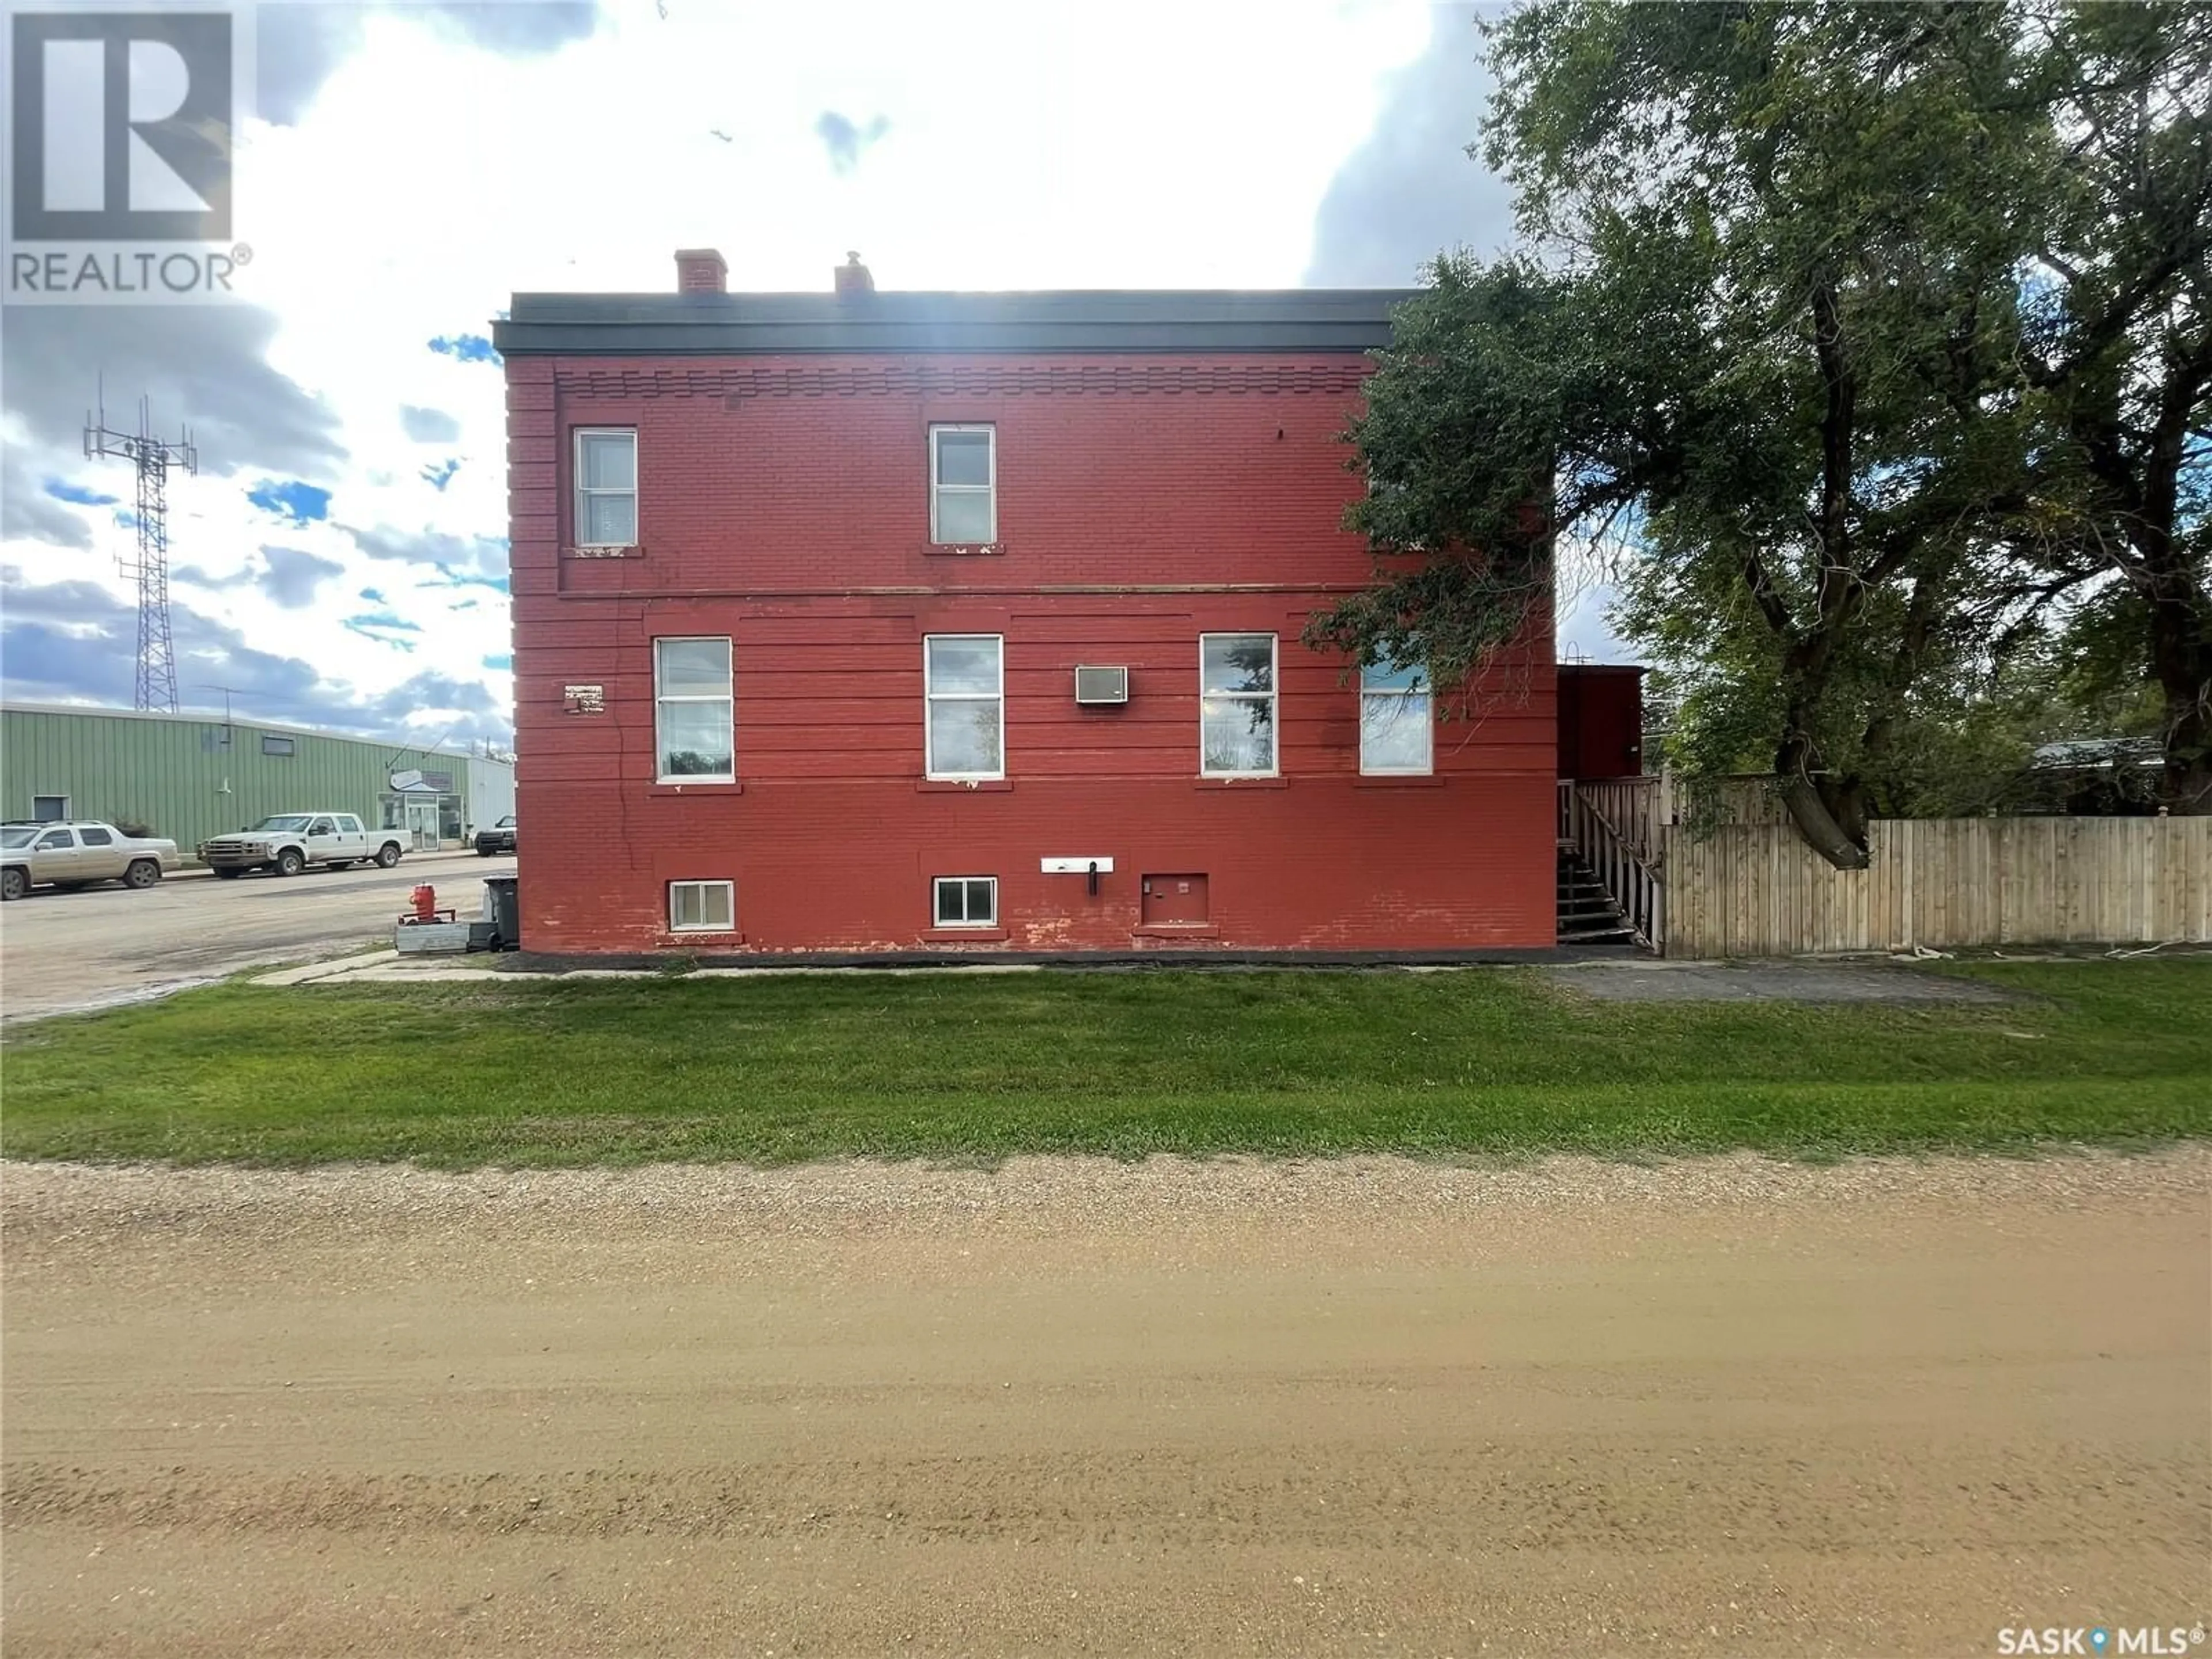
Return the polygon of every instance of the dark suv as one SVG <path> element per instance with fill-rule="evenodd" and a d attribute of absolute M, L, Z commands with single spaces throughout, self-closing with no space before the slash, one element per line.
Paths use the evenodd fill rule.
<path fill-rule="evenodd" d="M 515 853 L 517 849 L 516 819 L 513 814 L 499 819 L 494 826 L 478 830 L 475 838 L 476 851 L 482 856 L 487 857 Z"/>

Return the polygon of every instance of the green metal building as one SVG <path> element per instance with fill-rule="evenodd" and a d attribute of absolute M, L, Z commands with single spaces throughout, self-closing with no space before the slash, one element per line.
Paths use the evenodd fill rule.
<path fill-rule="evenodd" d="M 13 820 L 95 817 L 173 840 L 188 860 L 199 843 L 280 812 L 326 810 L 359 814 L 366 823 L 405 831 L 415 851 L 462 846 L 475 830 L 515 810 L 512 761 L 368 740 L 255 720 L 86 708 L 0 705 L 0 817 Z"/>

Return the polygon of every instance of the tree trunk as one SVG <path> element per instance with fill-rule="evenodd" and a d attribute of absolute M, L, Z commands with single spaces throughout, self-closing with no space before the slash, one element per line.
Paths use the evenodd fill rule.
<path fill-rule="evenodd" d="M 1786 736 L 1777 754 L 1776 769 L 1782 801 L 1802 838 L 1810 848 L 1838 870 L 1865 869 L 1869 857 L 1809 775 L 1812 744 L 1800 732 Z"/>
<path fill-rule="evenodd" d="M 2160 686 L 2164 702 L 2162 803 L 2171 815 L 2212 816 L 2212 620 L 2208 620 L 2212 605 L 2167 539 L 2154 546 L 2164 559 L 2149 566 L 2154 587 L 2149 597 L 2149 652 L 2151 670 Z"/>

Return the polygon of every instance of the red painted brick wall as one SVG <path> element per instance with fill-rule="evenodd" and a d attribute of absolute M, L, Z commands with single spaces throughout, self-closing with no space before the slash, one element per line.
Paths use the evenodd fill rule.
<path fill-rule="evenodd" d="M 1339 438 L 1364 365 L 1356 357 L 1276 358 L 512 358 L 507 362 L 520 811 L 530 826 L 522 865 L 523 944 L 536 951 L 959 949 L 931 930 L 931 876 L 997 875 L 1004 936 L 963 942 L 1003 951 L 1203 944 L 1226 949 L 1391 950 L 1547 945 L 1553 940 L 1554 678 L 1547 636 L 1462 720 L 1439 724 L 1432 779 L 1361 778 L 1356 685 L 1296 641 L 1310 612 L 1368 579 L 1364 545 L 1337 527 L 1355 484 Z M 924 781 L 922 636 L 942 631 L 1005 635 L 1006 783 L 975 789 Z M 656 785 L 651 639 L 680 633 L 733 639 L 738 785 Z M 1198 635 L 1268 630 L 1279 635 L 1278 780 L 1224 783 L 1199 780 Z M 999 542 L 991 554 L 951 556 L 929 549 L 927 427 L 939 421 L 996 424 Z M 639 553 L 578 559 L 568 549 L 570 432 L 583 425 L 635 426 L 640 440 Z M 1212 926 L 1199 938 L 1135 934 L 1142 877 L 1207 873 Z M 734 879 L 739 939 L 667 932 L 666 882 Z M 1130 665 L 1127 707 L 1078 708 L 1071 684 L 1077 662 Z M 1042 857 L 1112 857 L 1095 898 L 1081 877 L 1041 874 Z M 566 713 L 564 685 L 603 685 L 604 714 Z"/>

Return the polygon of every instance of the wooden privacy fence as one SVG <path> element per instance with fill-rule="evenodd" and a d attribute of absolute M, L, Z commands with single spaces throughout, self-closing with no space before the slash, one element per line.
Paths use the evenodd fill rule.
<path fill-rule="evenodd" d="M 1875 822 L 1870 827 L 1869 868 L 1838 872 L 1812 852 L 1789 824 L 1725 825 L 1697 840 L 1681 825 L 1665 826 L 1661 875 L 1665 888 L 1665 955 L 1706 957 L 2039 944 L 2212 942 L 2212 818 L 2007 817 Z"/>

